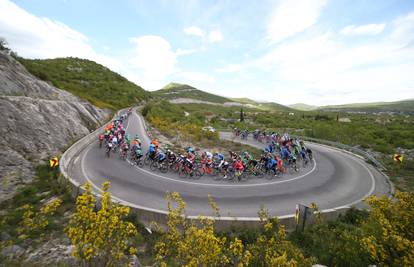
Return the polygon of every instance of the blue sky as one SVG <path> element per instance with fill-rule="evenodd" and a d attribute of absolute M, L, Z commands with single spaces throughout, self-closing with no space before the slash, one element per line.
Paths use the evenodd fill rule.
<path fill-rule="evenodd" d="M 123 75 L 148 90 L 159 89 L 169 82 L 182 82 L 213 93 L 233 97 L 247 97 L 257 100 L 277 102 L 283 104 L 303 103 L 321 105 L 357 102 L 386 101 L 414 98 L 414 1 L 404 0 L 346 0 L 214 1 L 159 1 L 129 0 L 121 1 L 85 0 L 81 1 L 65 0 L 22 0 L 18 1 L 0 0 L 0 34 L 19 55 L 30 58 L 49 58 L 71 56 L 86 58 L 96 61 Z"/>

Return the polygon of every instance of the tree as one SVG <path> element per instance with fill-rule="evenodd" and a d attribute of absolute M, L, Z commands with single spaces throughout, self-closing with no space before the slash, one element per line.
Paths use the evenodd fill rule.
<path fill-rule="evenodd" d="M 244 115 L 243 108 L 241 108 L 240 113 L 240 122 L 244 122 Z"/>
<path fill-rule="evenodd" d="M 134 238 L 137 234 L 137 228 L 130 222 L 124 221 L 129 212 L 129 208 L 112 202 L 111 194 L 108 191 L 110 183 L 105 181 L 102 186 L 102 197 L 99 203 L 99 208 L 96 207 L 96 200 L 92 193 L 90 183 L 84 186 L 85 192 L 76 199 L 76 210 L 69 222 L 68 226 L 65 230 L 75 248 L 73 253 L 75 257 L 79 259 L 81 266 L 117 266 L 125 259 L 127 254 L 135 254 L 137 249 L 133 245 Z"/>
<path fill-rule="evenodd" d="M 11 50 L 7 47 L 8 45 L 7 41 L 4 39 L 6 38 L 0 37 L 0 51 L 5 51 L 7 52 Z"/>

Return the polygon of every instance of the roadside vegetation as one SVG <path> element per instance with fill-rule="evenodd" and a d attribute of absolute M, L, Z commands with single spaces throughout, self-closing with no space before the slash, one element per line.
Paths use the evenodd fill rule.
<path fill-rule="evenodd" d="M 101 65 L 89 60 L 69 57 L 70 58 L 42 59 L 26 59 L 19 57 L 16 58 L 24 65 L 28 71 L 42 80 L 50 82 L 56 87 L 67 91 L 90 102 L 97 107 L 110 109 L 114 111 L 129 106 L 134 105 L 149 98 L 150 93 L 118 74 Z"/>
<path fill-rule="evenodd" d="M 286 232 L 283 226 L 263 208 L 257 212 L 262 221 L 257 229 L 240 228 L 236 227 L 224 232 L 216 230 L 216 220 L 212 217 L 201 217 L 199 222 L 186 220 L 186 201 L 177 193 L 166 194 L 168 215 L 165 227 L 154 225 L 150 234 L 129 209 L 113 202 L 108 181 L 102 185 L 103 195 L 98 201 L 92 194 L 90 185 L 84 185 L 85 191 L 75 199 L 70 196 L 68 188 L 57 182 L 58 173 L 45 166 L 38 168 L 38 178 L 31 184 L 22 189 L 12 200 L 1 203 L 1 209 L 4 215 L 0 221 L 0 229 L 2 236 L 9 235 L 9 239 L 0 241 L 0 249 L 16 244 L 26 247 L 36 247 L 52 237 L 68 238 L 73 246 L 72 253 L 78 266 L 120 266 L 139 260 L 143 265 L 168 266 L 310 266 L 316 263 L 332 266 L 366 266 L 373 264 L 380 266 L 411 266 L 414 258 L 414 193 L 397 192 L 394 199 L 371 196 L 366 201 L 371 207 L 369 212 L 352 209 L 334 221 L 328 222 L 318 219 L 315 224 L 305 227 L 304 231 Z M 12 259 L 1 256 L 0 261 L 7 266 L 20 266 L 25 264 L 20 257 Z M 211 207 L 211 215 L 220 217 L 220 209 L 211 197 L 207 197 Z M 55 263 L 59 266 L 70 266 L 66 264 Z"/>

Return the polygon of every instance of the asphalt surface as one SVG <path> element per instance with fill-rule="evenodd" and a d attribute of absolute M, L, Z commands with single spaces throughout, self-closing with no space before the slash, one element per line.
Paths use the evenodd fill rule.
<path fill-rule="evenodd" d="M 265 178 L 252 178 L 245 182 L 216 181 L 211 177 L 205 176 L 198 180 L 181 178 L 172 173 L 165 174 L 150 171 L 148 167 L 140 168 L 120 159 L 117 153 L 112 153 L 110 158 L 105 157 L 105 148 L 99 149 L 98 140 L 84 149 L 80 154 L 73 159 L 69 170 L 70 176 L 82 183 L 89 181 L 97 191 L 105 180 L 111 181 L 111 191 L 115 199 L 119 199 L 134 206 L 164 213 L 166 209 L 165 192 L 179 192 L 187 204 L 186 215 L 214 215 L 207 201 L 207 197 L 210 193 L 220 208 L 221 217 L 257 217 L 258 210 L 263 207 L 269 210 L 270 214 L 279 216 L 293 214 L 297 203 L 308 205 L 314 201 L 321 209 L 329 209 L 352 205 L 361 205 L 361 200 L 370 194 L 381 195 L 388 194 L 390 189 L 385 177 L 370 165 L 354 155 L 326 146 L 306 143 L 314 152 L 314 162 L 305 168 L 301 168 L 299 173 L 269 180 Z M 144 151 L 148 148 L 150 140 L 146 133 L 142 117 L 133 112 L 126 122 L 126 130 L 132 137 L 137 133 L 142 140 Z M 261 143 L 251 140 L 242 142 L 258 147 L 263 147 Z M 221 138 L 231 139 L 231 135 L 227 133 L 221 133 Z"/>

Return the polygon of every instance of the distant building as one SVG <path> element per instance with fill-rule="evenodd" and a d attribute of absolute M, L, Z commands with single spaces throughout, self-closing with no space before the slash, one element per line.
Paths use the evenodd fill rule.
<path fill-rule="evenodd" d="M 351 119 L 349 118 L 343 117 L 345 118 L 339 118 L 338 121 L 341 122 L 350 123 L 351 121 Z"/>

